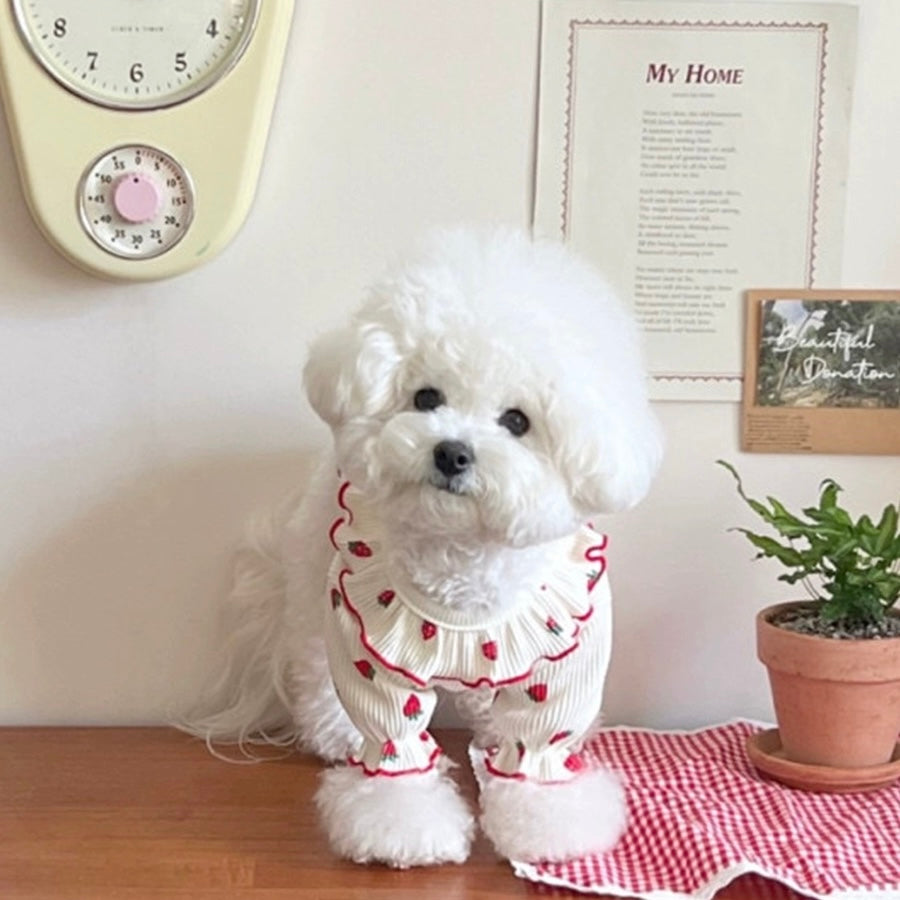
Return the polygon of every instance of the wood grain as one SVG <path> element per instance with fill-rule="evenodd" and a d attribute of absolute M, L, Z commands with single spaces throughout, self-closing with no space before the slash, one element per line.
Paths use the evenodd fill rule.
<path fill-rule="evenodd" d="M 465 865 L 403 871 L 374 866 L 362 867 L 333 858 L 317 827 L 312 800 L 320 764 L 299 754 L 254 765 L 230 765 L 211 756 L 203 744 L 173 730 L 154 728 L 0 728 L 0 896 L 5 900 L 134 900 L 229 898 L 236 900 L 358 900 L 470 900 L 494 900 L 527 896 L 585 896 L 519 880 L 505 862 L 497 859 L 481 837 Z M 760 900 L 760 882 L 741 879 L 719 895 L 722 900 Z M 453 759 L 465 760 L 465 734 L 452 731 L 439 737 Z M 773 884 L 764 888 L 767 900 L 793 900 L 798 896 Z M 467 765 L 457 770 L 467 796 L 474 797 L 474 787 Z"/>

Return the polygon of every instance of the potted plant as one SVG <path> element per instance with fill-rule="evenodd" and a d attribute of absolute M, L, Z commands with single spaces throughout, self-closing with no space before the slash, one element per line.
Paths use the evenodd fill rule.
<path fill-rule="evenodd" d="M 829 478 L 820 485 L 818 503 L 794 514 L 772 496 L 764 502 L 746 496 L 739 474 L 729 462 L 717 461 L 734 476 L 739 495 L 773 532 L 771 536 L 736 527 L 757 550 L 757 558 L 774 558 L 788 570 L 778 578 L 790 584 L 803 583 L 810 599 L 771 606 L 758 613 L 756 624 L 758 657 L 767 666 L 778 727 L 779 755 L 791 765 L 823 767 L 848 774 L 848 783 L 867 784 L 863 770 L 888 766 L 892 773 L 900 762 L 897 741 L 900 730 L 900 616 L 894 606 L 900 596 L 900 510 L 897 505 L 887 505 L 877 522 L 865 514 L 855 519 L 838 502 L 841 486 Z M 840 784 L 840 778 L 830 778 L 826 771 L 823 784 L 831 784 Z"/>

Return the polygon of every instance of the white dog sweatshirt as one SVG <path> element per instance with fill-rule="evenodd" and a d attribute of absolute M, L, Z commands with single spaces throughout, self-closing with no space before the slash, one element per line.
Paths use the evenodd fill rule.
<path fill-rule="evenodd" d="M 547 544 L 546 567 L 537 581 L 502 615 L 489 621 L 436 604 L 389 570 L 382 553 L 379 519 L 358 490 L 344 482 L 337 497 L 342 513 L 331 527 L 330 536 L 336 552 L 330 569 L 325 632 L 331 673 L 340 700 L 364 739 L 361 748 L 348 761 L 371 775 L 392 776 L 432 769 L 441 751 L 427 728 L 436 704 L 436 685 L 455 690 L 487 687 L 495 692 L 490 716 L 498 741 L 485 752 L 485 765 L 494 775 L 545 782 L 570 781 L 582 766 L 576 751 L 599 714 L 611 643 L 611 600 L 605 560 L 606 537 L 585 525 L 572 536 Z"/>

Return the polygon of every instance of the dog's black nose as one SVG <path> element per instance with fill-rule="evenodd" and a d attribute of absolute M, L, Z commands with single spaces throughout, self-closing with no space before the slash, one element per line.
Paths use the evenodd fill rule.
<path fill-rule="evenodd" d="M 473 449 L 467 443 L 457 440 L 445 440 L 436 445 L 433 452 L 434 462 L 438 470 L 447 477 L 453 477 L 466 471 L 475 461 Z"/>

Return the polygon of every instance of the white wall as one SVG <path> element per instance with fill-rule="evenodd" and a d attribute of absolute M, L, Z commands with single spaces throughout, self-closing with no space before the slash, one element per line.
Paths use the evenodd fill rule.
<path fill-rule="evenodd" d="M 158 721 L 195 694 L 215 637 L 217 600 L 227 588 L 230 553 L 249 515 L 301 483 L 324 433 L 299 396 L 299 372 L 306 343 L 356 302 L 365 283 L 393 253 L 430 224 L 486 220 L 526 224 L 529 206 L 538 19 L 538 0 L 300 0 L 259 194 L 246 226 L 222 257 L 169 283 L 112 285 L 80 274 L 47 246 L 31 224 L 19 189 L 5 126 L 0 135 L 0 723 L 141 723 Z M 750 548 L 724 528 L 748 521 L 727 476 L 712 464 L 719 455 L 737 461 L 752 489 L 804 503 L 824 476 L 836 477 L 860 510 L 896 499 L 900 476 L 897 457 L 741 456 L 737 448 L 737 407 L 730 404 L 666 404 L 659 407 L 670 442 L 667 462 L 650 497 L 612 525 L 618 629 L 608 696 L 609 719 L 658 726 L 689 726 L 737 715 L 770 716 L 763 673 L 754 659 L 752 615 L 761 604 L 790 595 L 767 563 L 752 564 Z M 861 0 L 859 61 L 853 122 L 844 267 L 846 286 L 900 286 L 900 178 L 900 108 L 895 63 L 900 7 L 896 0 Z"/>

